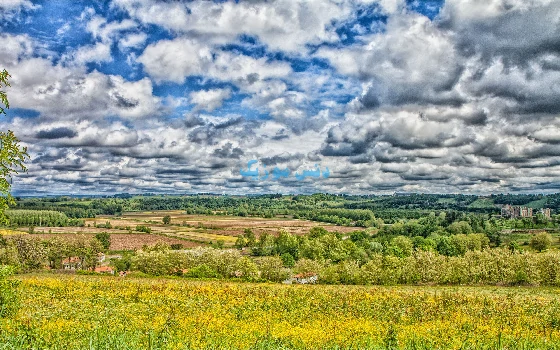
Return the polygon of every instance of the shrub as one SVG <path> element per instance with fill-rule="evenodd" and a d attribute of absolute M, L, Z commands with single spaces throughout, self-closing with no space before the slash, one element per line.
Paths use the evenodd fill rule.
<path fill-rule="evenodd" d="M 147 226 L 143 225 L 137 225 L 136 227 L 136 231 L 141 232 L 147 233 L 151 233 L 151 228 Z"/>
<path fill-rule="evenodd" d="M 171 217 L 169 215 L 165 215 L 167 216 L 164 216 L 162 220 L 163 224 L 167 225 L 171 223 Z"/>
<path fill-rule="evenodd" d="M 552 238 L 549 233 L 543 232 L 535 235 L 531 238 L 530 242 L 530 246 L 534 249 L 540 252 L 549 249 L 552 244 Z"/>
<path fill-rule="evenodd" d="M 284 268 L 283 262 L 280 257 L 276 256 L 271 256 L 269 257 L 264 257 L 259 259 L 257 263 L 260 273 L 261 278 L 270 281 L 275 282 L 279 282 L 285 280 L 290 277 L 291 273 L 289 269 Z"/>
<path fill-rule="evenodd" d="M 185 276 L 195 278 L 221 278 L 222 276 L 215 270 L 209 266 L 205 264 L 203 264 L 190 269 L 185 275 Z"/>
<path fill-rule="evenodd" d="M 281 258 L 284 266 L 290 268 L 294 266 L 295 264 L 295 260 L 293 256 L 289 253 L 285 253 L 281 255 Z"/>
<path fill-rule="evenodd" d="M 293 271 L 298 274 L 301 273 L 310 273 L 308 272 L 318 273 L 322 268 L 322 264 L 317 261 L 309 259 L 300 259 L 295 263 Z"/>
<path fill-rule="evenodd" d="M 13 275 L 15 271 L 15 267 L 4 265 L 0 266 L 0 318 L 12 316 L 18 310 L 19 306 L 19 297 L 18 288 L 21 281 L 13 280 L 9 279 L 9 276 Z"/>

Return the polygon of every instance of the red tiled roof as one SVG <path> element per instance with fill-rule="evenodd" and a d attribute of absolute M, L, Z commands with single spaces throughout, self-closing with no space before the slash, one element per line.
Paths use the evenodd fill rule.
<path fill-rule="evenodd" d="M 94 269 L 95 272 L 113 272 L 113 269 L 109 266 L 99 266 Z"/>

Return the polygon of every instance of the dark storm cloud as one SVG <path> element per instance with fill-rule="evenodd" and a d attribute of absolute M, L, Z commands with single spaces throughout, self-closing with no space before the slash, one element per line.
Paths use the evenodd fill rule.
<path fill-rule="evenodd" d="M 549 3 L 529 2 L 518 0 L 509 0 L 505 1 L 489 0 L 483 5 L 476 8 L 467 2 L 461 2 L 448 0 L 440 14 L 438 25 L 441 29 L 456 33 L 458 52 L 469 57 L 480 55 L 484 61 L 489 62 L 499 55 L 507 64 L 516 65 L 526 65 L 530 60 L 543 54 L 554 53 L 560 53 L 560 31 L 556 23 L 560 12 L 560 3 L 551 0 Z M 473 11 L 488 11 L 488 13 L 480 12 L 476 16 Z M 491 15 L 490 11 L 495 11 Z"/>
<path fill-rule="evenodd" d="M 242 149 L 238 147 L 234 148 L 230 142 L 227 142 L 222 148 L 216 149 L 214 150 L 213 155 L 214 155 L 220 158 L 237 159 L 239 159 L 244 153 Z"/>
<path fill-rule="evenodd" d="M 414 162 L 416 159 L 416 157 L 404 156 L 396 151 L 398 150 L 394 148 L 386 149 L 381 149 L 377 148 L 373 150 L 373 154 L 376 161 L 382 163 L 405 163 Z"/>
<path fill-rule="evenodd" d="M 199 116 L 195 115 L 190 115 L 190 114 L 186 116 L 184 120 L 184 125 L 188 128 L 192 128 L 196 126 L 200 126 L 205 124 L 203 120 Z"/>
<path fill-rule="evenodd" d="M 222 129 L 229 128 L 229 127 L 241 124 L 245 119 L 240 116 L 232 118 L 231 118 L 221 123 L 213 124 L 214 128 L 218 129 Z"/>
<path fill-rule="evenodd" d="M 279 132 L 275 135 L 270 138 L 273 140 L 279 141 L 282 140 L 289 139 L 290 137 L 289 135 L 285 133 L 285 129 L 282 129 L 282 132 Z"/>
<path fill-rule="evenodd" d="M 214 177 L 214 170 L 220 170 L 228 168 L 230 165 L 222 161 L 213 160 L 208 162 L 203 166 L 187 166 L 165 167 L 161 167 L 154 172 L 159 176 L 164 175 L 181 175 L 181 179 L 184 175 L 192 178 L 203 177 Z"/>
<path fill-rule="evenodd" d="M 139 105 L 139 101 L 134 99 L 127 99 L 117 92 L 112 95 L 112 97 L 117 107 L 121 108 L 130 109 L 135 107 Z"/>
<path fill-rule="evenodd" d="M 519 103 L 519 106 L 515 107 L 506 108 L 506 112 L 510 113 L 527 114 L 556 114 L 560 113 L 560 91 L 556 95 L 543 98 L 539 98 L 528 100 L 524 100 Z"/>
<path fill-rule="evenodd" d="M 265 165 L 268 166 L 287 163 L 293 161 L 304 159 L 305 157 L 303 154 L 299 153 L 283 153 L 285 154 L 281 154 L 269 157 L 264 157 L 260 159 L 260 162 Z"/>
<path fill-rule="evenodd" d="M 321 149 L 321 153 L 323 156 L 340 157 L 346 157 L 354 155 L 363 153 L 363 150 L 359 149 L 362 147 L 354 147 L 354 145 L 350 143 L 341 143 L 333 145 L 328 143 Z"/>
<path fill-rule="evenodd" d="M 366 164 L 371 163 L 374 158 L 372 155 L 368 154 L 360 154 L 360 155 L 348 157 L 348 161 L 352 164 Z"/>
<path fill-rule="evenodd" d="M 551 157 L 556 157 L 560 156 L 560 144 L 544 144 L 536 147 L 532 149 L 527 151 L 526 153 L 528 160 L 531 159 Z"/>
<path fill-rule="evenodd" d="M 438 109 L 433 111 L 428 111 L 424 113 L 421 113 L 421 117 L 427 120 L 437 121 L 442 122 L 442 121 L 457 120 L 461 121 L 465 124 L 471 126 L 483 126 L 487 124 L 488 120 L 488 112 L 484 110 L 471 111 L 467 112 L 462 112 L 459 110 L 451 109 L 453 110 L 446 112 Z"/>
<path fill-rule="evenodd" d="M 65 127 L 57 127 L 59 128 L 55 128 L 46 130 L 42 130 L 36 133 L 35 137 L 39 139 L 53 139 L 68 138 L 72 138 L 76 136 L 77 132 L 69 128 Z"/>
<path fill-rule="evenodd" d="M 363 136 L 363 138 L 358 138 L 354 135 L 350 134 L 351 130 L 341 136 L 337 131 L 340 126 L 329 128 L 325 142 L 321 150 L 321 154 L 325 156 L 345 157 L 354 156 L 358 156 L 364 154 L 373 141 L 379 136 L 378 130 L 368 130 Z"/>
<path fill-rule="evenodd" d="M 450 178 L 452 176 L 445 174 L 410 174 L 403 173 L 398 175 L 404 180 L 409 181 L 433 181 L 446 180 Z"/>
<path fill-rule="evenodd" d="M 474 177 L 469 179 L 473 180 L 472 181 L 470 184 L 476 183 L 477 182 L 496 183 L 500 183 L 501 179 L 496 177 Z"/>
<path fill-rule="evenodd" d="M 195 127 L 189 132 L 187 136 L 189 141 L 196 143 L 210 145 L 214 145 L 223 139 L 228 139 L 232 132 L 239 138 L 244 138 L 254 134 L 253 128 L 257 126 L 259 122 L 252 121 L 248 121 L 239 116 L 233 116 L 235 117 L 225 118 L 223 121 L 214 123 L 208 122 L 201 126 Z"/>
<path fill-rule="evenodd" d="M 403 173 L 409 170 L 409 166 L 405 164 L 393 163 L 387 163 L 382 165 L 380 168 L 381 171 L 389 173 Z"/>
<path fill-rule="evenodd" d="M 41 168 L 44 169 L 48 170 L 67 171 L 71 171 L 80 170 L 87 166 L 88 165 L 84 163 L 79 159 L 75 159 L 77 160 L 72 161 L 62 164 L 40 164 Z"/>
<path fill-rule="evenodd" d="M 38 163 L 38 164 L 46 162 L 53 162 L 67 157 L 69 150 L 67 149 L 56 149 L 51 152 L 46 153 L 42 152 L 39 152 L 32 160 L 33 163 Z"/>
<path fill-rule="evenodd" d="M 434 80 L 429 76 L 420 84 L 411 84 L 405 83 L 399 84 L 387 85 L 387 79 L 374 79 L 372 84 L 361 97 L 359 100 L 364 110 L 375 109 L 383 105 L 396 106 L 410 105 L 412 104 L 422 106 L 448 106 L 459 107 L 468 101 L 453 90 L 464 71 L 464 67 L 458 66 L 450 72 L 448 77 L 442 81 Z M 367 77 L 362 77 L 367 80 Z"/>

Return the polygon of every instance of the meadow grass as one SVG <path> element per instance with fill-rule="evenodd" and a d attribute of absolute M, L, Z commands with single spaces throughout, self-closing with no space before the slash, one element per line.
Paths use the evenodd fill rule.
<path fill-rule="evenodd" d="M 388 287 L 260 284 L 156 278 L 128 278 L 34 274 L 16 276 L 20 281 L 21 308 L 16 315 L 0 320 L 0 349 L 560 349 L 560 288 L 400 286 Z"/>

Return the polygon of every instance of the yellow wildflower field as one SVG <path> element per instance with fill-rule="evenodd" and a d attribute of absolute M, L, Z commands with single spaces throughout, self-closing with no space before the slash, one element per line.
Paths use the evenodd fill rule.
<path fill-rule="evenodd" d="M 14 277 L 20 280 L 21 307 L 15 316 L 0 320 L 0 349 L 26 348 L 47 349 L 491 349 L 560 349 L 560 289 L 543 288 L 395 286 L 391 287 L 258 284 L 178 279 L 132 278 L 59 275 L 21 275 Z"/>
<path fill-rule="evenodd" d="M 28 234 L 28 232 L 14 230 L 3 228 L 1 229 L 0 230 L 0 236 L 17 235 Z"/>

